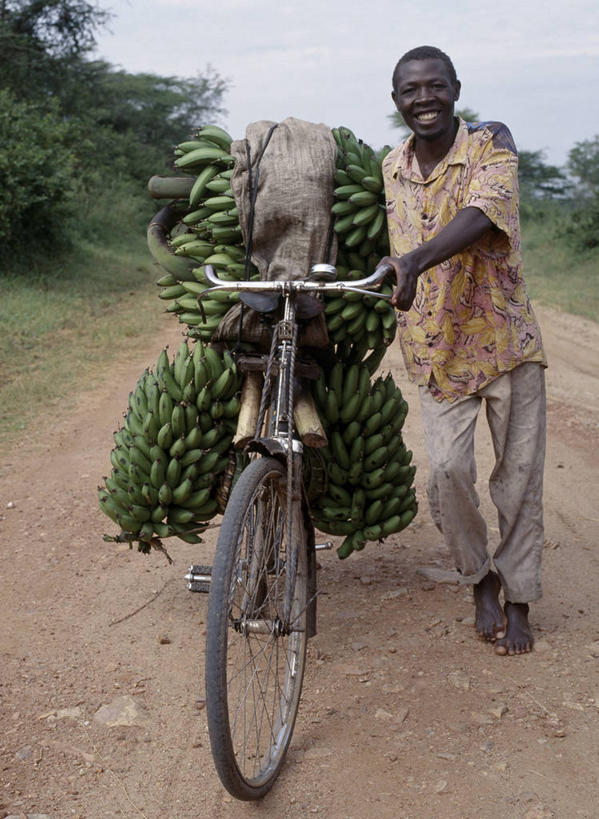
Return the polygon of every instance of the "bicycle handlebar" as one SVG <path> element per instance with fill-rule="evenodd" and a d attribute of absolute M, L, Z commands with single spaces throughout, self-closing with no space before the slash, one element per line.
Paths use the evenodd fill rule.
<path fill-rule="evenodd" d="M 331 282 L 304 280 L 248 281 L 226 281 L 219 278 L 216 274 L 212 265 L 204 265 L 206 279 L 214 286 L 205 290 L 201 295 L 216 291 L 267 292 L 279 292 L 283 294 L 289 294 L 297 292 L 339 292 L 348 291 L 357 292 L 367 296 L 372 296 L 389 300 L 392 296 L 363 289 L 378 284 L 388 273 L 393 273 L 393 268 L 388 264 L 378 266 L 372 274 L 366 278 L 352 281 L 335 281 Z"/>

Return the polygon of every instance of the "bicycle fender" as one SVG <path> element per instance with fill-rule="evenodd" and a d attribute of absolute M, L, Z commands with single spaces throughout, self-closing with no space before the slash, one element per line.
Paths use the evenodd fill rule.
<path fill-rule="evenodd" d="M 287 449 L 280 439 L 268 437 L 262 438 L 254 438 L 249 441 L 246 446 L 247 451 L 257 452 L 263 455 L 274 457 L 286 463 L 287 455 Z"/>

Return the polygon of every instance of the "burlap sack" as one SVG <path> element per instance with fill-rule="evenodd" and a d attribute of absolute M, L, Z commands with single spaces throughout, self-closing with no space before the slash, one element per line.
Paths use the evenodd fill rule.
<path fill-rule="evenodd" d="M 246 247 L 251 246 L 251 259 L 258 269 L 262 280 L 301 279 L 308 276 L 311 265 L 323 262 L 335 264 L 337 247 L 331 223 L 337 148 L 329 126 L 289 118 L 279 123 L 261 121 L 248 125 L 245 139 L 232 142 L 231 154 L 237 159 L 231 185 L 239 213 L 240 224 Z M 239 304 L 228 311 L 212 340 L 238 340 L 240 318 L 243 313 L 242 341 L 268 347 L 270 343 L 270 328 L 256 312 Z M 319 347 L 326 346 L 328 341 L 324 317 L 320 315 L 303 325 L 299 343 Z M 253 215 L 250 202 L 253 189 L 255 193 Z"/>

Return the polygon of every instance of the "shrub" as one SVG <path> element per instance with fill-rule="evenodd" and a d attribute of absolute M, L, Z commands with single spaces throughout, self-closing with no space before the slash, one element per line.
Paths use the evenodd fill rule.
<path fill-rule="evenodd" d="M 50 105 L 45 111 L 30 103 L 20 101 L 9 91 L 0 89 L 0 240 L 4 248 L 10 248 L 34 237 L 36 242 L 42 243 L 46 240 L 54 240 L 63 233 L 64 222 L 68 215 L 69 200 L 73 185 L 73 171 L 71 153 L 68 147 L 69 125 L 61 120 L 54 106 Z"/>

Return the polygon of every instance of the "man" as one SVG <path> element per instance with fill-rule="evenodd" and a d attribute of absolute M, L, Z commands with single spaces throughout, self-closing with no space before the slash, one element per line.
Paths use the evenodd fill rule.
<path fill-rule="evenodd" d="M 399 310 L 399 337 L 409 377 L 418 385 L 431 470 L 427 489 L 432 516 L 451 552 L 462 581 L 473 585 L 478 635 L 495 643 L 495 653 L 513 655 L 530 651 L 533 644 L 527 605 L 541 597 L 541 556 L 543 547 L 542 484 L 545 443 L 544 355 L 540 333 L 522 279 L 518 202 L 517 155 L 509 130 L 502 123 L 466 123 L 453 115 L 461 88 L 450 58 L 438 49 L 425 45 L 402 56 L 393 73 L 393 101 L 413 134 L 387 156 L 383 162 L 391 253 L 383 261 L 393 266 L 398 282 L 391 301 Z M 487 551 L 486 525 L 478 509 L 479 502 L 475 487 L 474 426 L 484 398 L 497 461 L 488 486 L 499 517 L 500 542 L 491 561 Z M 505 603 L 502 609 L 499 596 L 502 587 Z"/>

